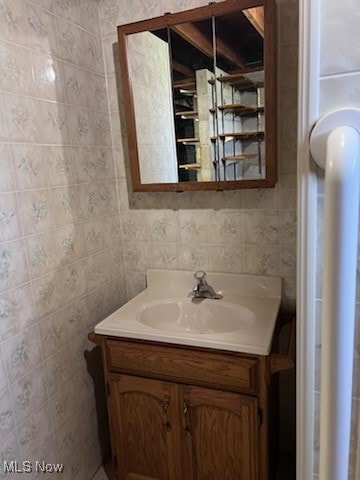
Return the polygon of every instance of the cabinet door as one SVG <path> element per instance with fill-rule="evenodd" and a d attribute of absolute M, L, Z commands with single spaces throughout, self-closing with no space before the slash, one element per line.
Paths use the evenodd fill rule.
<path fill-rule="evenodd" d="M 182 438 L 183 478 L 187 480 L 258 480 L 258 412 L 257 399 L 249 396 L 196 387 L 182 387 L 180 395 L 183 411 L 182 430 Z"/>
<path fill-rule="evenodd" d="M 178 437 L 179 430 L 178 421 L 178 409 L 175 404 L 177 400 L 176 386 L 171 383 L 117 374 L 111 374 L 109 378 L 110 384 L 110 421 L 113 422 L 116 443 L 113 454 L 116 455 L 118 480 L 180 480 L 180 461 L 178 449 L 174 448 L 173 439 Z"/>

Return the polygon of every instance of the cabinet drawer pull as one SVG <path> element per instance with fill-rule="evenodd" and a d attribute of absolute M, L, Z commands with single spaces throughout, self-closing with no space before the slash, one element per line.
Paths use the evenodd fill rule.
<path fill-rule="evenodd" d="M 166 430 L 167 431 L 171 431 L 171 424 L 170 422 L 166 422 L 164 425 L 164 427 Z"/>
<path fill-rule="evenodd" d="M 185 435 L 189 437 L 191 436 L 191 431 L 189 426 L 188 425 L 185 429 Z"/>
<path fill-rule="evenodd" d="M 187 415 L 189 408 L 189 400 L 184 400 L 183 405 L 183 414 L 186 415 Z"/>
<path fill-rule="evenodd" d="M 163 403 L 163 411 L 166 415 L 167 414 L 170 402 L 170 398 L 167 396 L 165 396 Z"/>

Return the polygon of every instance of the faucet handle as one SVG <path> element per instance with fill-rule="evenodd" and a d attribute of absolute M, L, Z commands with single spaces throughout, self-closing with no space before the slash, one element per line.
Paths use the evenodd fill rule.
<path fill-rule="evenodd" d="M 205 280 L 206 274 L 204 271 L 197 271 L 194 275 L 194 276 L 198 281 L 203 282 Z"/>

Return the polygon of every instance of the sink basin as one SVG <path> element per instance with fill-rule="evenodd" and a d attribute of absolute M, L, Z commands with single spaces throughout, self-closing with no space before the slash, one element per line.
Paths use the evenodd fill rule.
<path fill-rule="evenodd" d="M 217 293 L 223 294 L 221 299 L 212 299 L 188 298 L 188 293 L 192 291 L 195 284 L 194 272 L 170 270 L 147 270 L 147 288 L 97 325 L 94 333 L 118 337 L 188 345 L 254 354 L 266 355 L 270 353 L 272 339 L 281 299 L 281 277 L 265 276 L 216 273 L 207 272 L 207 280 Z"/>
<path fill-rule="evenodd" d="M 241 329 L 243 330 L 256 320 L 253 312 L 242 306 L 233 304 L 219 300 L 184 298 L 186 299 L 172 298 L 151 302 L 142 306 L 136 313 L 137 319 L 144 324 L 158 330 L 170 332 L 190 332 L 201 334 L 212 334 L 239 331 Z"/>

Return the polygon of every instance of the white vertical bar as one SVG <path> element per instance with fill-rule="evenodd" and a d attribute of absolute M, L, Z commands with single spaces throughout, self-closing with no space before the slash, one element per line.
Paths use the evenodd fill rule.
<path fill-rule="evenodd" d="M 320 448 L 320 480 L 348 480 L 352 391 L 352 375 L 353 367 L 356 278 L 358 221 L 360 170 L 360 135 L 354 127 L 343 126 L 334 129 L 328 137 L 327 143 L 325 185 L 324 266 L 322 331 Z"/>
<path fill-rule="evenodd" d="M 320 29 L 320 0 L 299 0 L 299 84 L 298 107 L 298 167 L 297 171 L 298 195 L 297 279 L 297 345 L 296 349 L 297 355 L 296 389 L 297 393 L 296 436 L 296 478 L 300 480 L 308 480 L 313 478 L 314 440 L 314 376 L 315 354 L 315 319 L 316 233 L 316 172 L 314 163 L 310 161 L 309 142 L 309 130 L 318 118 L 319 72 L 319 63 L 320 51 L 319 47 Z"/>

